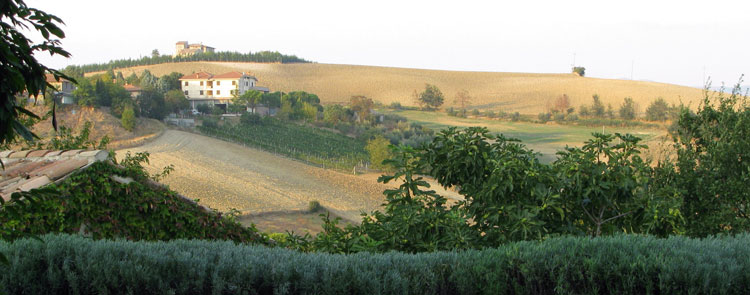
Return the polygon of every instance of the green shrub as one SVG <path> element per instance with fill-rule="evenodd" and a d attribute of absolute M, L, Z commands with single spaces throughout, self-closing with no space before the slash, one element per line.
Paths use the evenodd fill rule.
<path fill-rule="evenodd" d="M 120 162 L 120 167 L 107 162 L 96 162 L 84 170 L 70 176 L 61 183 L 48 186 L 40 190 L 14 194 L 14 200 L 0 205 L 0 238 L 4 240 L 12 240 L 24 234 L 69 233 L 84 233 L 95 239 L 127 238 L 133 240 L 166 240 L 183 238 L 188 239 L 213 239 L 232 240 L 237 242 L 260 243 L 266 242 L 253 227 L 247 228 L 226 218 L 220 213 L 205 209 L 190 201 L 178 197 L 176 193 L 165 188 L 149 185 L 148 176 L 142 166 L 142 162 L 147 155 L 137 154 Z M 113 176 L 135 180 L 128 183 L 122 183 L 115 180 Z M 27 201 L 31 197 L 34 201 Z"/>
<path fill-rule="evenodd" d="M 750 284 L 750 235 L 744 234 L 734 237 L 710 238 L 702 240 L 677 237 L 662 239 L 647 236 L 625 235 L 602 238 L 554 238 L 541 242 L 525 242 L 511 243 L 495 249 L 419 254 L 390 253 L 382 254 L 361 253 L 352 255 L 308 254 L 284 249 L 236 244 L 232 242 L 185 240 L 166 242 L 93 241 L 80 236 L 50 235 L 41 237 L 42 241 L 29 239 L 0 243 L 0 252 L 8 256 L 11 263 L 0 272 L 0 292 L 10 294 L 355 294 L 746 294 Z"/>
<path fill-rule="evenodd" d="M 311 213 L 317 212 L 322 209 L 322 207 L 318 200 L 313 200 L 308 203 L 307 211 Z"/>
<path fill-rule="evenodd" d="M 121 123 L 122 127 L 126 129 L 128 131 L 133 131 L 135 127 L 136 120 L 135 118 L 135 114 L 132 108 L 128 106 L 123 110 L 121 118 Z"/>

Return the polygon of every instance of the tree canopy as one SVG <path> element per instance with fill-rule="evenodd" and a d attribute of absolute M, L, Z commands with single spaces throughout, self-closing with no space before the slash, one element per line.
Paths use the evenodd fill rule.
<path fill-rule="evenodd" d="M 430 84 L 425 84 L 425 90 L 419 94 L 418 98 L 418 102 L 423 108 L 428 109 L 438 109 L 444 102 L 444 95 L 437 86 Z"/>
<path fill-rule="evenodd" d="M 70 54 L 60 47 L 60 40 L 55 38 L 64 38 L 65 34 L 58 25 L 64 24 L 60 18 L 37 9 L 28 7 L 22 0 L 7 0 L 0 2 L 0 49 L 0 145 L 8 143 L 20 135 L 25 139 L 30 140 L 34 137 L 33 133 L 18 120 L 21 115 L 37 118 L 39 117 L 27 110 L 17 102 L 16 96 L 25 92 L 32 96 L 43 94 L 46 88 L 51 86 L 46 80 L 46 74 L 51 73 L 56 79 L 65 78 L 71 80 L 73 79 L 58 71 L 45 66 L 36 60 L 35 55 L 42 52 L 69 58 Z M 32 32 L 36 31 L 40 36 L 28 38 L 21 32 Z M 53 126 L 57 128 L 53 104 Z M 42 40 L 37 43 L 31 39 Z"/>

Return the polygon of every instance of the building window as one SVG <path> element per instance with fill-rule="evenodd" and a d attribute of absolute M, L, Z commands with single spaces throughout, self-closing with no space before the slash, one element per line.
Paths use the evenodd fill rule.
<path fill-rule="evenodd" d="M 248 82 L 244 83 L 247 85 L 245 86 L 248 86 Z"/>
<path fill-rule="evenodd" d="M 188 86 L 188 82 L 186 80 L 184 83 L 184 86 Z"/>
<path fill-rule="evenodd" d="M 235 86 L 236 85 L 236 81 L 232 81 L 232 85 Z"/>
<path fill-rule="evenodd" d="M 188 91 L 186 91 L 188 90 L 184 91 L 184 95 L 187 96 L 188 96 Z"/>
<path fill-rule="evenodd" d="M 202 90 L 200 90 L 199 95 L 202 95 L 200 96 L 204 95 L 204 91 Z"/>
<path fill-rule="evenodd" d="M 213 96 L 213 91 L 212 90 L 208 90 L 208 96 Z"/>
<path fill-rule="evenodd" d="M 220 85 L 220 81 L 216 81 L 216 85 L 219 86 Z"/>
<path fill-rule="evenodd" d="M 216 93 L 216 95 L 220 95 L 220 90 L 217 90 Z"/>

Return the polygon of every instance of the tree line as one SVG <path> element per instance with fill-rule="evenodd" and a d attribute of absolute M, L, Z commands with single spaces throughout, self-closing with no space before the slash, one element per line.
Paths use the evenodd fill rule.
<path fill-rule="evenodd" d="M 160 55 L 156 54 L 135 59 L 130 58 L 110 61 L 106 63 L 100 63 L 81 65 L 72 65 L 65 68 L 65 72 L 74 73 L 81 76 L 85 73 L 138 66 L 168 63 L 203 61 L 242 62 L 277 63 L 309 63 L 311 62 L 293 55 L 285 55 L 275 51 L 264 51 L 243 53 L 226 51 L 217 52 L 198 53 L 188 56 L 182 56 Z"/>

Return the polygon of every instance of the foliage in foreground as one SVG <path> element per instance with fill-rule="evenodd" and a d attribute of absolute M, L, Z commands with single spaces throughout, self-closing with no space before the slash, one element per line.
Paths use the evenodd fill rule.
<path fill-rule="evenodd" d="M 385 252 L 389 251 L 418 252 L 495 247 L 511 241 L 542 240 L 562 235 L 597 236 L 631 233 L 661 236 L 680 235 L 703 237 L 714 234 L 747 232 L 750 228 L 748 185 L 750 177 L 750 107 L 736 92 L 730 96 L 707 97 L 697 114 L 683 110 L 675 135 L 676 159 L 663 159 L 654 165 L 639 154 L 646 148 L 636 136 L 596 134 L 581 147 L 568 148 L 558 153 L 559 158 L 551 164 L 540 163 L 535 154 L 516 140 L 490 134 L 486 128 L 448 129 L 440 132 L 431 143 L 420 148 L 399 147 L 394 149 L 394 159 L 383 162 L 394 167 L 395 174 L 379 178 L 381 182 L 401 181 L 400 188 L 386 191 L 385 210 L 364 214 L 361 225 L 336 226 L 338 221 L 325 218 L 324 231 L 315 236 L 289 236 L 282 245 L 299 250 L 347 253 L 364 251 Z M 422 175 L 432 177 L 442 186 L 454 189 L 463 196 L 462 200 L 450 201 L 431 190 Z"/>
<path fill-rule="evenodd" d="M 539 242 L 519 242 L 506 244 L 494 249 L 414 254 L 392 252 L 384 254 L 363 253 L 348 255 L 317 253 L 312 254 L 261 246 L 239 245 L 226 241 L 204 241 L 138 242 L 102 240 L 94 241 L 80 236 L 56 235 L 43 236 L 41 241 L 29 239 L 0 243 L 0 252 L 11 258 L 11 263 L 0 272 L 0 289 L 7 294 L 282 294 L 617 294 L 745 294 L 750 285 L 750 236 L 745 234 L 732 237 L 693 239 L 682 237 L 659 238 L 637 235 L 622 235 L 598 238 L 576 237 L 554 238 Z"/>
<path fill-rule="evenodd" d="M 97 162 L 84 170 L 74 174 L 61 183 L 28 192 L 14 194 L 11 201 L 4 203 L 0 209 L 0 240 L 12 240 L 29 234 L 64 233 L 82 233 L 96 239 L 126 238 L 133 240 L 167 240 L 183 238 L 188 239 L 216 239 L 252 243 L 264 243 L 264 238 L 253 228 L 247 228 L 217 212 L 207 210 L 192 202 L 179 198 L 174 191 L 155 185 L 150 185 L 141 163 L 147 160 L 147 154 L 139 154 L 122 160 L 122 166 L 117 166 L 107 162 Z M 117 182 L 114 178 L 131 179 L 130 183 Z"/>

